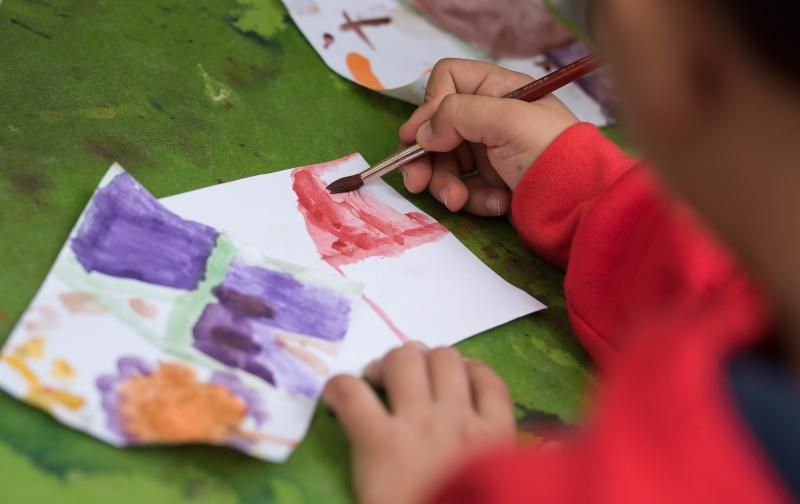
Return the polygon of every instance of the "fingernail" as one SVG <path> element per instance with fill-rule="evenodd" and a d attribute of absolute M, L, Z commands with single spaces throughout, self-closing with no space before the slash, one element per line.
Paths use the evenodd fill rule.
<path fill-rule="evenodd" d="M 438 198 L 445 206 L 449 208 L 447 202 L 448 195 L 449 191 L 448 189 L 444 189 L 439 192 L 439 198 Z"/>
<path fill-rule="evenodd" d="M 407 175 L 406 171 L 404 167 L 401 167 L 399 170 L 403 179 L 404 184 L 406 181 Z"/>
<path fill-rule="evenodd" d="M 417 139 L 419 143 L 426 143 L 432 138 L 433 134 L 432 127 L 430 121 L 426 121 L 428 122 L 423 123 L 418 130 L 417 135 Z"/>
<path fill-rule="evenodd" d="M 489 213 L 496 215 L 501 215 L 500 199 L 494 195 L 489 197 L 486 201 L 486 208 Z"/>

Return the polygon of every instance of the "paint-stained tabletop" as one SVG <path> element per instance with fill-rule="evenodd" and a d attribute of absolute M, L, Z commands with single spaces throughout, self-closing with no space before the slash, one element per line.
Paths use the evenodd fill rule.
<path fill-rule="evenodd" d="M 119 162 L 159 197 L 261 173 L 333 159 L 357 150 L 374 162 L 397 147 L 397 128 L 413 108 L 356 86 L 329 71 L 287 17 L 279 0 L 112 1 L 108 0 L 6 0 L 0 8 L 0 286 L 0 340 L 5 339 L 45 276 L 72 225 L 110 163 Z M 320 408 L 305 442 L 285 465 L 268 464 L 222 448 L 196 447 L 119 450 L 70 430 L 43 414 L 0 393 L 0 502 L 194 502 L 350 502 L 346 442 L 335 419 Z M 572 423 L 579 413 L 588 360 L 572 335 L 563 305 L 562 273 L 524 250 L 507 221 L 450 214 L 426 195 L 409 196 L 415 204 L 445 224 L 476 254 L 503 277 L 550 305 L 549 309 L 478 336 L 458 345 L 466 355 L 485 359 L 509 382 L 522 425 L 555 418 Z M 400 190 L 399 177 L 391 175 L 388 181 Z"/>

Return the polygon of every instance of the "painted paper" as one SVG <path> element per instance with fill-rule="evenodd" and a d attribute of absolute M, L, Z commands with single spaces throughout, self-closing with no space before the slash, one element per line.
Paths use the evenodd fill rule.
<path fill-rule="evenodd" d="M 411 339 L 421 341 L 432 347 L 456 342 L 543 308 L 541 303 L 496 275 L 443 227 L 379 179 L 355 193 L 330 195 L 324 187 L 334 179 L 363 170 L 368 165 L 360 155 L 354 154 L 338 160 L 235 181 L 157 201 L 116 164 L 106 175 L 42 286 L 0 353 L 0 386 L 13 395 L 43 409 L 66 424 L 114 445 L 200 443 L 226 445 L 267 460 L 283 461 L 304 436 L 324 381 L 334 372 L 360 373 L 368 362 Z M 246 236 L 249 246 L 242 245 L 231 236 Z"/>
<path fill-rule="evenodd" d="M 269 256 L 315 269 L 323 269 L 364 285 L 363 295 L 353 308 L 350 331 L 334 366 L 337 371 L 359 374 L 368 362 L 408 340 L 422 341 L 430 346 L 449 345 L 545 307 L 528 294 L 506 282 L 478 259 L 443 226 L 417 208 L 380 179 L 353 193 L 330 195 L 324 187 L 339 177 L 359 172 L 368 166 L 358 153 L 339 160 L 262 175 L 219 185 L 164 199 L 164 204 L 175 212 L 238 236 L 247 236 L 248 241 Z"/>
<path fill-rule="evenodd" d="M 589 49 L 580 42 L 567 34 L 559 43 L 534 56 L 494 58 L 478 45 L 466 41 L 434 24 L 405 0 L 283 0 L 292 19 L 329 68 L 343 77 L 370 89 L 416 104 L 422 103 L 428 77 L 436 62 L 445 58 L 475 59 L 493 62 L 501 66 L 538 78 L 589 53 Z M 605 111 L 610 103 L 606 88 L 599 85 L 596 75 L 567 86 L 554 93 L 582 120 L 602 126 L 609 124 L 610 117 Z M 464 19 L 460 24 L 464 33 L 475 31 L 468 23 L 481 21 Z M 538 26 L 533 19 L 528 25 L 533 27 Z"/>
<path fill-rule="evenodd" d="M 0 357 L 0 385 L 11 394 L 45 410 L 64 423 L 114 445 L 200 443 L 226 445 L 267 460 L 284 460 L 305 434 L 318 397 L 349 331 L 352 309 L 361 287 L 333 272 L 314 270 L 271 259 L 210 225 L 186 219 L 164 207 L 116 164 L 107 173 L 69 238 L 39 292 L 9 338 Z"/>

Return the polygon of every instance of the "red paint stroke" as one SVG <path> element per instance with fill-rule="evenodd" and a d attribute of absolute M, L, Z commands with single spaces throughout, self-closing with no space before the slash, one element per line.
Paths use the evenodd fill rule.
<path fill-rule="evenodd" d="M 346 277 L 340 266 L 356 263 L 370 257 L 391 257 L 401 255 L 409 249 L 438 240 L 448 232 L 446 228 L 431 218 L 419 212 L 402 213 L 363 192 L 333 195 L 328 192 L 321 175 L 349 159 L 348 157 L 333 162 L 299 168 L 292 171 L 293 189 L 298 198 L 298 207 L 305 220 L 307 229 L 323 260 L 332 265 L 341 276 Z M 404 343 L 408 338 L 394 323 L 385 311 L 367 296 L 363 296 L 364 300 L 383 321 L 396 337 Z"/>
<path fill-rule="evenodd" d="M 326 170 L 324 164 L 295 169 L 292 173 L 293 189 L 298 198 L 298 207 L 305 220 L 307 229 L 322 258 L 334 267 L 356 263 L 370 257 L 390 257 L 399 256 L 410 249 L 437 240 L 447 233 L 446 228 L 431 218 L 419 212 L 402 213 L 362 192 L 333 195 L 328 192 L 321 176 Z"/>
<path fill-rule="evenodd" d="M 391 23 L 391 17 L 384 17 L 365 19 L 352 20 L 347 12 L 343 10 L 342 13 L 346 23 L 340 24 L 340 30 L 344 32 L 351 30 L 355 32 L 358 37 L 368 45 L 371 49 L 375 50 L 375 48 L 364 32 L 362 27 L 371 26 L 379 26 L 389 24 Z"/>
<path fill-rule="evenodd" d="M 399 328 L 382 308 L 370 298 L 365 295 L 360 296 L 367 304 L 386 325 L 395 336 L 403 343 L 404 343 L 410 340 L 403 331 Z M 341 268 L 334 266 L 334 268 L 342 277 L 347 278 Z"/>
<path fill-rule="evenodd" d="M 362 295 L 362 298 L 384 322 L 387 326 L 400 341 L 405 343 L 410 340 L 405 334 L 405 333 L 397 327 L 385 311 L 373 301 L 365 295 Z"/>
<path fill-rule="evenodd" d="M 329 33 L 324 33 L 323 36 L 323 44 L 324 42 L 323 48 L 327 50 L 334 41 L 335 40 L 333 35 Z"/>

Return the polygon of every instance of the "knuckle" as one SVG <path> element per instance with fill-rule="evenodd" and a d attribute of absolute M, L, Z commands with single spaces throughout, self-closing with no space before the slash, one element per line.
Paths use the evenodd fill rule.
<path fill-rule="evenodd" d="M 460 353 L 456 350 L 450 347 L 439 347 L 434 349 L 429 352 L 430 358 L 432 361 L 441 362 L 449 362 L 458 361 L 462 360 Z"/>
<path fill-rule="evenodd" d="M 449 72 L 458 60 L 455 58 L 442 58 L 435 63 L 431 71 L 431 76 Z"/>
<path fill-rule="evenodd" d="M 446 116 L 451 118 L 456 117 L 461 104 L 461 98 L 455 94 L 451 94 L 444 97 L 440 105 L 439 109 L 442 114 Z"/>
<path fill-rule="evenodd" d="M 416 351 L 413 347 L 406 345 L 389 351 L 384 358 L 384 367 L 390 367 L 395 366 L 404 361 L 414 352 Z"/>
<path fill-rule="evenodd" d="M 338 403 L 351 403 L 357 395 L 359 389 L 358 384 L 358 379 L 350 376 L 336 376 L 330 380 L 326 386 L 326 395 L 333 397 Z"/>

